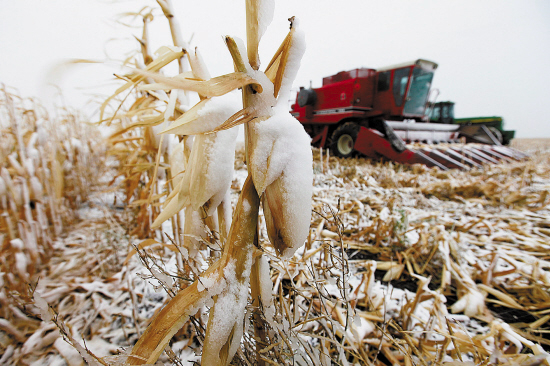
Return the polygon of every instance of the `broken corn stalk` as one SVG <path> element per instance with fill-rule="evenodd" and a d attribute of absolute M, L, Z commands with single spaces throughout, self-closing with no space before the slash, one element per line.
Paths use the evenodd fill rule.
<path fill-rule="evenodd" d="M 226 280 L 224 271 L 230 263 L 234 264 L 235 277 L 240 284 L 245 282 L 246 265 L 250 262 L 252 246 L 257 226 L 259 198 L 249 177 L 244 183 L 242 193 L 239 199 L 231 227 L 230 233 L 221 258 L 214 264 L 197 280 L 190 286 L 178 293 L 153 319 L 151 323 L 134 347 L 128 358 L 128 365 L 152 364 L 156 361 L 172 337 L 183 325 L 208 299 L 221 293 L 226 285 Z"/>

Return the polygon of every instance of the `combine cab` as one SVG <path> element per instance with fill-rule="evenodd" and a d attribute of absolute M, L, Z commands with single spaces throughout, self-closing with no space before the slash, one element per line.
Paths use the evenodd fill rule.
<path fill-rule="evenodd" d="M 346 71 L 324 78 L 322 87 L 314 89 L 301 88 L 293 105 L 291 112 L 303 125 L 312 138 L 312 145 L 319 147 L 329 147 L 334 154 L 341 157 L 349 157 L 358 152 L 372 158 L 384 158 L 402 163 L 420 163 L 445 169 L 452 168 L 466 169 L 504 160 L 517 160 L 525 158 L 524 154 L 510 148 L 502 146 L 498 136 L 487 126 L 479 124 L 433 123 L 429 123 L 428 110 L 432 79 L 438 64 L 420 59 L 413 62 L 393 66 L 376 70 L 363 68 Z M 483 144 L 461 145 L 448 143 L 478 142 Z M 422 144 L 426 147 L 411 147 L 413 143 Z M 436 105 L 432 105 L 434 111 Z"/>

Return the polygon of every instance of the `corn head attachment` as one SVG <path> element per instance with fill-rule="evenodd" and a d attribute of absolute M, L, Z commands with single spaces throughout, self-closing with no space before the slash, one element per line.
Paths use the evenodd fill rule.
<path fill-rule="evenodd" d="M 527 155 L 515 149 L 500 145 L 490 145 L 478 143 L 464 144 L 448 144 L 444 143 L 436 144 L 413 144 L 405 145 L 402 139 L 394 132 L 393 136 L 389 137 L 376 130 L 363 127 L 360 127 L 352 149 L 372 158 L 383 158 L 405 164 L 422 164 L 432 167 L 437 167 L 443 170 L 454 169 L 467 170 L 473 168 L 480 168 L 485 164 L 498 164 L 502 162 L 518 161 L 527 158 Z"/>

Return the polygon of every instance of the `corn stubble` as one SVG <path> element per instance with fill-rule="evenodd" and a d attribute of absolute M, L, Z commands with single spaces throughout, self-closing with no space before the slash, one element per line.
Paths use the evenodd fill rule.
<path fill-rule="evenodd" d="M 40 333 L 41 323 L 38 319 L 40 312 L 32 306 L 34 291 L 39 275 L 55 256 L 56 249 L 54 243 L 65 230 L 79 220 L 77 210 L 99 186 L 99 178 L 105 170 L 105 147 L 101 136 L 95 128 L 81 121 L 80 116 L 71 110 L 59 108 L 52 117 L 36 100 L 22 98 L 1 83 L 0 94 L 0 128 L 2 135 L 0 142 L 0 296 L 0 328 L 2 332 L 2 353 L 6 352 L 6 334 L 22 344 L 35 332 Z M 13 351 L 13 344 L 7 347 Z"/>

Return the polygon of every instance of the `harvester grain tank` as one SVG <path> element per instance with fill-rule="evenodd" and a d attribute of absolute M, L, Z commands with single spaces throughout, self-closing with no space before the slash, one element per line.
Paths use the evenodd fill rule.
<path fill-rule="evenodd" d="M 361 68 L 342 72 L 323 78 L 323 85 L 319 88 L 300 88 L 291 112 L 303 125 L 312 138 L 312 144 L 317 147 L 330 148 L 335 155 L 348 158 L 358 152 L 370 157 L 387 159 L 403 163 L 419 163 L 444 169 L 453 168 L 466 169 L 500 161 L 523 159 L 525 155 L 513 149 L 504 146 L 490 129 L 482 124 L 463 125 L 454 123 L 429 123 L 429 113 L 436 106 L 429 102 L 433 77 L 437 64 L 427 60 L 419 59 L 414 61 L 379 69 Z M 467 139 L 484 144 L 467 144 L 460 146 L 442 147 L 441 143 L 455 143 Z M 424 147 L 413 147 L 409 144 L 417 142 L 424 143 Z"/>

